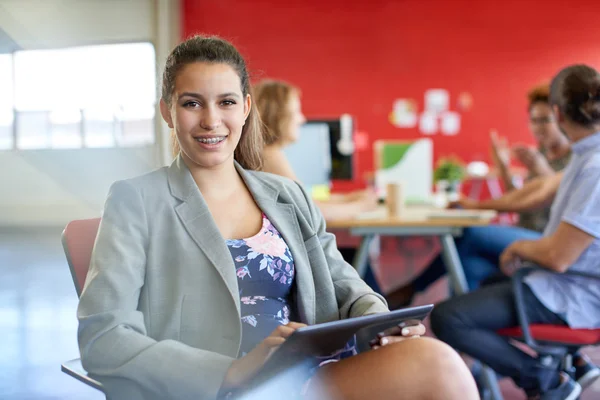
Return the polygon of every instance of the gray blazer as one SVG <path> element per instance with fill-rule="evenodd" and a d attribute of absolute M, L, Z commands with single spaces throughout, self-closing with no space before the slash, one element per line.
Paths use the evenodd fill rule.
<path fill-rule="evenodd" d="M 90 268 L 78 308 L 78 339 L 83 366 L 87 371 L 100 377 L 112 398 L 127 399 L 214 399 L 228 369 L 237 356 L 241 337 L 240 301 L 234 264 L 229 251 L 189 170 L 179 157 L 172 165 L 139 177 L 114 183 L 110 189 L 92 256 Z M 388 311 L 384 299 L 372 291 L 343 259 L 336 247 L 335 236 L 326 232 L 324 219 L 301 186 L 291 180 L 270 174 L 245 170 L 236 164 L 237 169 L 258 205 L 282 235 L 293 254 L 296 271 L 293 303 L 300 322 L 311 324 Z"/>

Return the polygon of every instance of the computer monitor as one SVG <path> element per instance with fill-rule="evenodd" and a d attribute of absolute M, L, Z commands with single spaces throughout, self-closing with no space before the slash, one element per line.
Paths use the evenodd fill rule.
<path fill-rule="evenodd" d="M 315 186 L 330 186 L 332 165 L 331 164 L 330 138 L 329 126 L 325 123 L 318 123 L 308 122 L 300 128 L 298 141 L 284 148 L 284 152 L 294 171 L 299 180 L 308 188 Z"/>
<path fill-rule="evenodd" d="M 299 180 L 308 187 L 318 185 L 330 185 L 331 180 L 352 180 L 354 176 L 353 161 L 354 146 L 353 141 L 354 122 L 351 116 L 344 115 L 336 119 L 312 119 L 306 122 L 300 129 L 298 141 L 284 149 L 286 155 Z"/>

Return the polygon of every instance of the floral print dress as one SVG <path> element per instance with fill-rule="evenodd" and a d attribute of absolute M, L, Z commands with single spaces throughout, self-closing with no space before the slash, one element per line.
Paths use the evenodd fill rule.
<path fill-rule="evenodd" d="M 262 227 L 256 235 L 246 239 L 226 240 L 227 245 L 234 260 L 238 282 L 241 309 L 242 331 L 242 340 L 238 356 L 242 357 L 248 353 L 280 325 L 284 325 L 289 322 L 290 314 L 289 300 L 295 273 L 294 261 L 291 253 L 283 238 L 264 213 L 262 219 Z M 319 365 L 345 358 L 356 354 L 354 338 L 346 346 L 333 354 L 325 357 L 319 357 L 317 361 Z"/>
<path fill-rule="evenodd" d="M 280 325 L 284 325 L 289 322 L 290 308 L 288 301 L 295 273 L 293 258 L 287 245 L 279 233 L 263 213 L 262 226 L 259 232 L 250 238 L 226 241 L 235 263 L 238 280 L 241 310 L 242 330 L 242 340 L 239 356 L 243 356 L 249 352 Z"/>

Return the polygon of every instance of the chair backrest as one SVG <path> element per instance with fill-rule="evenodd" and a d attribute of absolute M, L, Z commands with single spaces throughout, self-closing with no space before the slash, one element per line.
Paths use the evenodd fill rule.
<path fill-rule="evenodd" d="M 74 220 L 67 224 L 62 234 L 62 241 L 63 247 L 69 266 L 77 294 L 79 297 L 83 288 L 88 271 L 92 252 L 101 218 L 94 218 L 96 219 Z"/>

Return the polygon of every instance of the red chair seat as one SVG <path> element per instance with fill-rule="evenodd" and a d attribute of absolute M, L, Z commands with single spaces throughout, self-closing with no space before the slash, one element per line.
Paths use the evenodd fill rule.
<path fill-rule="evenodd" d="M 568 327 L 557 325 L 552 325 L 534 324 L 530 326 L 530 331 L 533 338 L 539 341 L 552 342 L 564 344 L 583 345 L 592 345 L 600 343 L 600 329 L 572 329 Z M 519 327 L 500 329 L 496 332 L 503 336 L 507 336 L 517 338 L 523 338 L 522 329 Z"/>

